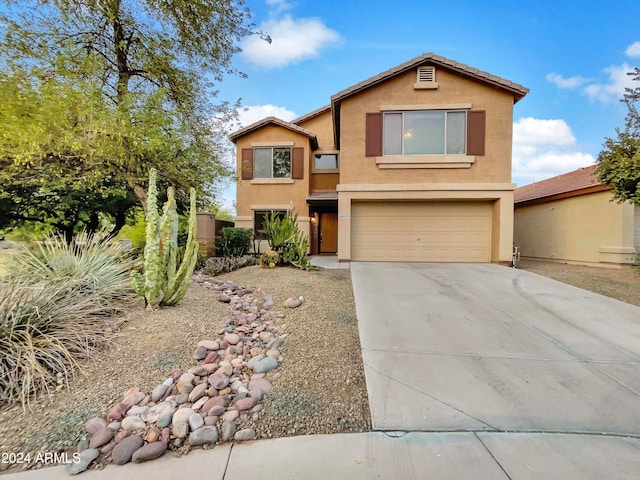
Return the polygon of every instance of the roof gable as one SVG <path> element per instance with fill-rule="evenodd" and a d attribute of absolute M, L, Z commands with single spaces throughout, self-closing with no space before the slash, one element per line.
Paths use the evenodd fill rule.
<path fill-rule="evenodd" d="M 299 126 L 293 123 L 282 120 L 276 117 L 270 116 L 252 124 L 242 128 L 230 134 L 228 138 L 235 143 L 241 137 L 247 135 L 268 125 L 276 125 L 294 132 L 308 137 L 310 141 L 312 149 L 317 149 L 317 138 L 315 133 Z"/>
<path fill-rule="evenodd" d="M 608 190 L 595 176 L 595 171 L 596 165 L 586 167 L 554 177 L 517 188 L 514 192 L 514 204 L 534 203 L 540 203 L 553 200 L 557 195 L 573 196 L 582 194 Z"/>

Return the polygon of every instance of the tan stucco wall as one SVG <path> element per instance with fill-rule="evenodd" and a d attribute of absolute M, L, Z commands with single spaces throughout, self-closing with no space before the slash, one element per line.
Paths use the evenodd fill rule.
<path fill-rule="evenodd" d="M 321 114 L 308 120 L 297 124 L 300 126 L 315 133 L 318 141 L 318 150 L 323 151 L 331 151 L 335 150 L 332 117 L 331 110 L 328 111 Z"/>
<path fill-rule="evenodd" d="M 604 266 L 634 263 L 633 234 L 633 205 L 612 203 L 610 192 L 598 192 L 515 209 L 514 232 L 514 243 L 520 247 L 521 256 L 541 259 Z"/>
<path fill-rule="evenodd" d="M 252 144 L 259 143 L 278 143 L 293 142 L 292 147 L 305 147 L 305 159 L 310 157 L 310 147 L 308 137 L 278 126 L 269 125 L 241 138 L 236 141 L 237 161 L 236 209 L 237 213 L 235 226 L 245 228 L 253 228 L 253 211 L 258 210 L 285 209 L 292 205 L 297 213 L 300 227 L 308 235 L 309 227 L 308 206 L 306 202 L 310 175 L 310 163 L 305 161 L 304 178 L 300 180 L 284 180 L 288 183 L 261 183 L 262 179 L 246 180 L 241 180 L 241 152 L 243 148 L 252 148 Z"/>
<path fill-rule="evenodd" d="M 436 74 L 439 87 L 435 89 L 415 90 L 416 71 L 412 70 L 389 80 L 360 94 L 351 97 L 341 103 L 341 184 L 437 183 L 452 182 L 504 183 L 511 181 L 511 156 L 513 95 L 438 69 Z M 471 110 L 486 110 L 486 150 L 484 156 L 477 156 L 471 168 L 439 169 L 405 169 L 391 170 L 379 168 L 374 157 L 365 157 L 365 131 L 366 113 L 379 112 L 381 107 L 387 105 L 415 105 L 460 104 L 471 103 Z"/>

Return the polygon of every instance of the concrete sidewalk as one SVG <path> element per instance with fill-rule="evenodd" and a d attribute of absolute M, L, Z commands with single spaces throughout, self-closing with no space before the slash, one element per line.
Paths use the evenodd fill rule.
<path fill-rule="evenodd" d="M 89 470 L 80 475 L 83 480 L 128 480 L 132 478 L 208 480 L 262 480 L 296 478 L 308 480 L 347 479 L 351 480 L 386 479 L 502 479 L 521 480 L 556 479 L 571 480 L 600 479 L 637 479 L 640 471 L 640 439 L 593 435 L 482 433 L 388 433 L 371 433 L 307 436 L 258 441 L 237 445 L 226 444 L 207 450 L 196 450 L 177 459 L 170 452 L 158 460 L 141 464 L 129 464 L 121 467 L 110 465 L 103 470 Z M 53 480 L 69 478 L 64 466 L 1 476 L 3 480 Z"/>

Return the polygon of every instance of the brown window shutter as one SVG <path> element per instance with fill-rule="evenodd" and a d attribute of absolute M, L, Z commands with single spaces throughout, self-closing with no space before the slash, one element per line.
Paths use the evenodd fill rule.
<path fill-rule="evenodd" d="M 485 134 L 486 112 L 478 110 L 479 111 L 467 111 L 467 155 L 476 155 L 481 156 L 485 155 Z"/>
<path fill-rule="evenodd" d="M 242 173 L 241 176 L 242 180 L 249 180 L 253 179 L 253 148 L 243 148 L 241 154 L 241 163 L 242 161 L 241 169 Z"/>
<path fill-rule="evenodd" d="M 292 179 L 304 179 L 304 148 L 300 147 L 293 147 L 292 150 Z"/>
<path fill-rule="evenodd" d="M 382 113 L 366 113 L 366 127 L 365 150 L 365 154 L 367 157 L 378 156 L 382 156 L 383 120 Z"/>

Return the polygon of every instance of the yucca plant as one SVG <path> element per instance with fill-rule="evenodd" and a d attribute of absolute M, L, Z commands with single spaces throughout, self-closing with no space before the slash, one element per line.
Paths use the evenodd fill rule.
<path fill-rule="evenodd" d="M 26 248 L 13 257 L 6 283 L 0 285 L 0 401 L 14 402 L 19 401 L 25 406 L 33 394 L 66 384 L 73 376 L 79 360 L 89 357 L 97 346 L 107 341 L 108 315 L 124 310 L 132 293 L 128 286 L 128 272 L 130 264 L 122 247 L 94 237 L 84 236 L 69 245 L 60 237 L 50 237 L 31 251 Z"/>

